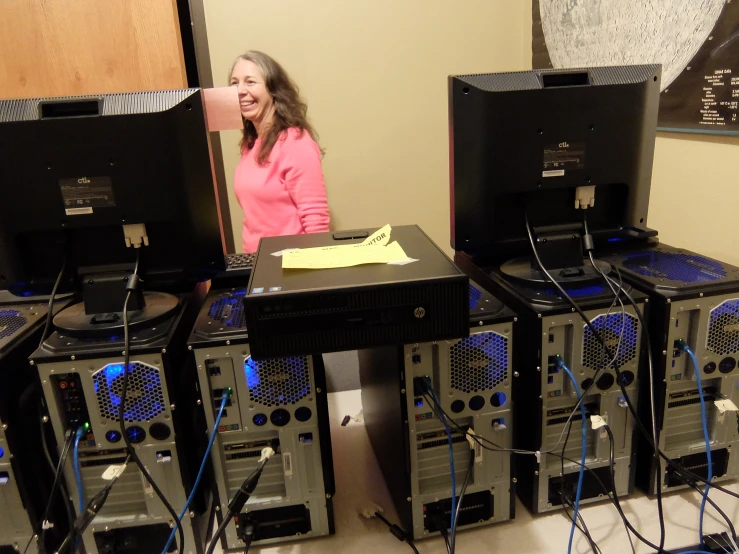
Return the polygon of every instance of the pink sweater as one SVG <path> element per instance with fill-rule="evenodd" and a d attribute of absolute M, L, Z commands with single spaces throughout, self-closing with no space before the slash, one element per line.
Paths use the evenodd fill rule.
<path fill-rule="evenodd" d="M 246 253 L 256 252 L 261 237 L 301 234 L 328 231 L 330 219 L 322 170 L 320 149 L 308 133 L 291 127 L 277 140 L 270 154 L 268 164 L 259 167 L 255 158 L 261 144 L 259 138 L 252 149 L 244 151 L 235 172 L 235 194 L 244 212 L 243 227 L 243 248 Z"/>

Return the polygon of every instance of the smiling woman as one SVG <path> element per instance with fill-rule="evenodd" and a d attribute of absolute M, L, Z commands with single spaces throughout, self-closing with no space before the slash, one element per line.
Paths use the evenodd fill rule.
<path fill-rule="evenodd" d="M 330 219 L 321 164 L 322 151 L 317 143 L 317 135 L 307 119 L 307 107 L 300 97 L 296 86 L 281 66 L 267 54 L 250 50 L 238 58 L 231 69 L 230 84 L 237 87 L 244 127 L 241 145 L 242 155 L 235 172 L 234 190 L 239 203 L 244 211 L 243 230 L 243 248 L 245 252 L 256 252 L 260 237 L 299 234 L 328 231 Z"/>

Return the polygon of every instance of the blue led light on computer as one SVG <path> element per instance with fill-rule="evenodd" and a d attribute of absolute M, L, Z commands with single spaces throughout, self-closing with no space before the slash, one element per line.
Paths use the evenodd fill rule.
<path fill-rule="evenodd" d="M 623 265 L 626 269 L 643 276 L 648 277 L 690 283 L 718 281 L 724 279 L 727 274 L 722 263 L 692 254 L 657 251 L 639 252 L 626 255 Z"/>
<path fill-rule="evenodd" d="M 0 339 L 11 337 L 23 327 L 27 323 L 27 319 L 17 310 L 9 310 L 0 310 Z"/>
<path fill-rule="evenodd" d="M 471 284 L 469 286 L 470 293 L 469 296 L 469 309 L 471 310 L 475 308 L 478 304 L 481 298 L 483 293 L 478 288 Z"/>
<path fill-rule="evenodd" d="M 128 389 L 126 395 L 126 403 L 124 415 L 124 420 L 128 422 L 138 422 L 149 421 L 166 411 L 159 368 L 138 362 L 134 362 L 129 365 Z M 111 421 L 118 421 L 124 377 L 124 365 L 120 363 L 108 365 L 93 375 L 93 385 L 97 398 L 101 417 Z"/>
<path fill-rule="evenodd" d="M 2 459 L 3 458 L 5 453 L 3 448 L 1 446 L 0 449 L 0 459 Z"/>
<path fill-rule="evenodd" d="M 590 285 L 578 287 L 564 287 L 568 295 L 572 298 L 579 298 L 603 294 L 605 290 L 605 284 L 598 284 L 596 285 Z M 551 288 L 545 290 L 545 294 L 552 296 L 559 296 L 560 292 L 552 288 Z"/>
<path fill-rule="evenodd" d="M 270 407 L 294 404 L 311 393 L 309 361 L 307 356 L 300 357 L 280 358 L 257 361 L 249 357 L 245 360 L 244 369 L 251 401 Z"/>
<path fill-rule="evenodd" d="M 219 322 L 228 327 L 241 329 L 246 327 L 243 305 L 243 300 L 246 293 L 246 289 L 240 289 L 220 296 L 219 298 L 213 301 L 208 312 L 208 316 L 212 319 Z"/>
<path fill-rule="evenodd" d="M 492 332 L 475 333 L 469 337 L 458 341 L 450 348 L 451 382 L 452 388 L 466 393 L 490 390 L 504 382 L 507 378 L 509 365 L 508 338 L 498 333 Z"/>

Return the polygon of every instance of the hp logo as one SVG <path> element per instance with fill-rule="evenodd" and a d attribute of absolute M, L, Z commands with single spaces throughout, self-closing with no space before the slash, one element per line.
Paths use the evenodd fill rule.
<path fill-rule="evenodd" d="M 421 319 L 422 318 L 426 315 L 426 311 L 423 307 L 419 307 L 414 310 L 414 315 L 417 319 Z"/>

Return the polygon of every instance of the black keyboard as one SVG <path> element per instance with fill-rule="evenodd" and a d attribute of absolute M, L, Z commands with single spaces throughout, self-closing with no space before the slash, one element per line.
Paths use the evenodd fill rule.
<path fill-rule="evenodd" d="M 254 254 L 228 254 L 226 258 L 227 271 L 236 271 L 252 269 L 254 265 Z"/>

